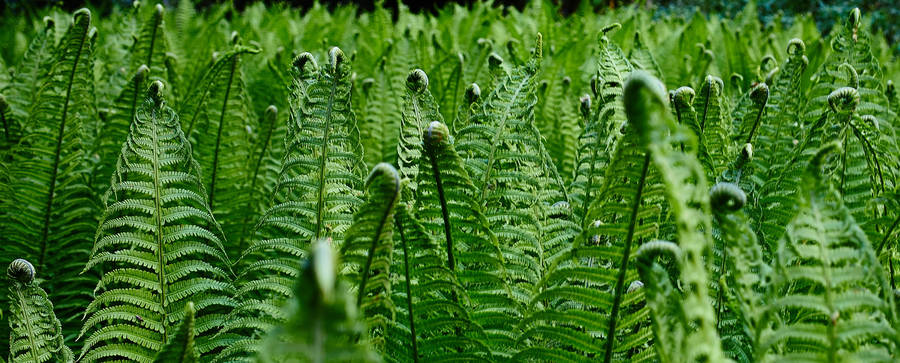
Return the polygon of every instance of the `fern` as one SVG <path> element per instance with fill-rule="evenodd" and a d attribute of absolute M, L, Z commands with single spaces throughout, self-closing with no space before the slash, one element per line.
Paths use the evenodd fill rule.
<path fill-rule="evenodd" d="M 575 243 L 540 282 L 541 292 L 529 305 L 545 307 L 525 319 L 522 324 L 527 327 L 519 341 L 531 343 L 517 355 L 518 359 L 547 360 L 551 357 L 565 357 L 569 360 L 576 360 L 580 356 L 606 361 L 625 359 L 639 361 L 654 358 L 652 335 L 648 321 L 642 318 L 649 314 L 630 254 L 645 240 L 653 237 L 657 232 L 663 190 L 659 182 L 659 175 L 651 166 L 650 154 L 640 145 L 641 137 L 634 125 L 629 124 L 614 149 L 616 153 L 605 170 L 605 177 L 586 215 L 583 230 Z"/>
<path fill-rule="evenodd" d="M 198 357 L 194 347 L 195 329 L 195 318 L 196 310 L 193 302 L 188 302 L 185 306 L 185 310 L 184 317 L 175 334 L 157 354 L 153 361 L 155 363 L 175 362 L 182 363 L 193 363 L 198 361 Z"/>
<path fill-rule="evenodd" d="M 633 68 L 619 47 L 610 41 L 606 34 L 618 28 L 618 23 L 605 28 L 604 34 L 599 37 L 600 56 L 598 61 L 599 69 L 596 78 L 592 80 L 592 88 L 596 97 L 597 108 L 588 113 L 578 141 L 578 148 L 576 152 L 573 181 L 569 188 L 573 213 L 579 224 L 584 225 L 587 212 L 602 184 L 605 171 L 610 161 L 610 156 L 614 155 L 618 138 L 622 135 L 620 131 L 625 121 L 624 112 L 621 99 L 624 80 Z M 590 104 L 586 105 L 582 103 L 582 113 L 585 114 L 585 108 L 590 109 Z"/>
<path fill-rule="evenodd" d="M 353 223 L 347 233 L 345 241 L 341 247 L 341 254 L 344 258 L 342 270 L 356 290 L 356 305 L 366 320 L 372 345 L 379 351 L 383 351 L 387 324 L 394 319 L 394 307 L 391 300 L 391 268 L 393 254 L 392 225 L 394 209 L 400 196 L 400 179 L 396 169 L 384 162 L 374 167 L 367 180 L 366 185 L 368 198 L 355 215 Z"/>
<path fill-rule="evenodd" d="M 2 226 L 4 235 L 8 240 L 2 245 L 2 256 L 18 256 L 34 262 L 36 268 L 49 277 L 46 284 L 57 315 L 62 319 L 65 339 L 71 339 L 77 331 L 75 325 L 80 313 L 90 300 L 90 286 L 94 279 L 93 274 L 78 276 L 89 256 L 91 230 L 95 229 L 95 198 L 86 182 L 84 150 L 89 146 L 96 115 L 93 107 L 92 50 L 97 31 L 91 27 L 91 13 L 85 9 L 74 12 L 73 22 L 61 41 L 58 54 L 46 80 L 37 95 L 23 139 L 15 148 L 8 165 L 9 193 L 2 198 L 2 208 L 6 213 Z"/>
<path fill-rule="evenodd" d="M 869 272 L 881 269 L 866 236 L 856 223 L 849 210 L 843 205 L 838 194 L 819 176 L 826 154 L 839 147 L 829 143 L 818 153 L 810 164 L 805 187 L 799 199 L 801 210 L 788 226 L 784 237 L 779 241 L 773 285 L 775 296 L 766 309 L 765 324 L 770 330 L 762 330 L 759 350 L 759 359 L 798 359 L 828 361 L 862 360 L 869 361 L 891 361 L 898 344 L 895 328 L 897 316 L 893 296 L 883 275 Z"/>
<path fill-rule="evenodd" d="M 357 316 L 356 305 L 352 303 L 345 284 L 337 276 L 337 259 L 328 240 L 321 240 L 312 246 L 312 253 L 308 254 L 309 260 L 304 264 L 295 287 L 294 298 L 286 310 L 291 313 L 284 324 L 274 329 L 264 341 L 264 348 L 260 350 L 260 362 L 376 362 L 380 361 L 375 353 L 364 341 L 356 342 L 352 340 L 364 334 L 365 330 L 364 325 Z"/>
<path fill-rule="evenodd" d="M 224 328 L 236 341 L 220 354 L 219 360 L 237 359 L 250 356 L 257 351 L 256 336 L 282 321 L 285 317 L 278 309 L 291 295 L 291 283 L 298 275 L 300 267 L 298 259 L 304 257 L 306 248 L 312 240 L 329 237 L 337 247 L 342 245 L 344 236 L 352 221 L 352 216 L 361 202 L 358 190 L 362 184 L 356 173 L 360 157 L 360 148 L 355 119 L 350 103 L 350 66 L 341 49 L 333 48 L 329 53 L 329 63 L 320 69 L 310 53 L 300 54 L 294 62 L 296 74 L 292 87 L 291 107 L 286 154 L 275 190 L 273 205 L 261 216 L 256 228 L 255 237 L 241 258 L 238 292 L 240 304 L 230 316 Z"/>
<path fill-rule="evenodd" d="M 227 258 L 222 247 L 222 234 L 210 211 L 201 185 L 199 167 L 191 156 L 191 148 L 180 128 L 178 117 L 162 98 L 162 83 L 154 80 L 136 116 L 118 162 L 113 184 L 107 195 L 105 211 L 86 270 L 97 267 L 104 272 L 97 286 L 97 297 L 87 308 L 81 336 L 86 337 L 80 359 L 91 361 L 126 359 L 149 362 L 174 334 L 173 326 L 184 319 L 184 307 L 192 300 L 197 308 L 197 349 L 200 355 L 214 350 L 219 345 L 213 337 L 223 319 L 223 313 L 236 304 L 229 296 L 234 294 Z"/>
<path fill-rule="evenodd" d="M 467 293 L 460 284 L 453 269 L 448 267 L 444 251 L 428 233 L 424 226 L 411 214 L 405 205 L 401 204 L 395 214 L 394 221 L 395 228 L 394 243 L 400 245 L 403 254 L 402 269 L 403 276 L 396 280 L 403 280 L 394 287 L 395 300 L 401 301 L 398 305 L 398 313 L 394 329 L 390 330 L 391 335 L 385 359 L 397 361 L 436 361 L 462 358 L 473 361 L 488 361 L 489 349 L 483 342 L 485 332 L 473 322 L 469 312 L 463 305 L 468 299 Z M 400 266 L 399 257 L 393 266 Z"/>
<path fill-rule="evenodd" d="M 231 38 L 235 48 L 217 61 L 200 82 L 205 85 L 198 96 L 194 96 L 190 104 L 194 113 L 187 113 L 189 120 L 186 133 L 194 146 L 194 157 L 199 162 L 204 173 L 204 184 L 209 194 L 208 199 L 215 216 L 222 224 L 229 241 L 224 244 L 229 255 L 238 256 L 242 251 L 238 242 L 241 240 L 240 232 L 244 229 L 242 213 L 251 192 L 248 188 L 250 176 L 248 160 L 251 156 L 251 143 L 249 131 L 256 128 L 256 119 L 252 116 L 242 69 L 242 55 L 256 53 L 256 49 L 244 48 L 236 34 Z"/>
<path fill-rule="evenodd" d="M 506 282 L 508 273 L 504 265 L 505 259 L 488 221 L 476 199 L 478 191 L 472 182 L 454 145 L 450 143 L 449 132 L 446 126 L 438 122 L 431 122 L 423 135 L 424 155 L 420 158 L 418 182 L 415 210 L 425 229 L 442 247 L 440 257 L 468 294 L 470 300 L 464 300 L 458 295 L 451 291 L 449 298 L 453 303 L 462 303 L 470 312 L 470 319 L 482 327 L 486 336 L 485 344 L 493 354 L 504 354 L 518 310 L 512 293 Z"/>
<path fill-rule="evenodd" d="M 399 142 L 397 146 L 398 162 L 400 177 L 411 181 L 407 186 L 408 190 L 414 195 L 417 187 L 415 182 L 418 171 L 417 163 L 422 153 L 422 146 L 421 135 L 430 122 L 444 122 L 433 97 L 427 88 L 429 84 L 427 75 L 420 68 L 410 72 L 406 80 L 407 90 L 402 111 Z"/>
<path fill-rule="evenodd" d="M 97 159 L 91 177 L 94 190 L 101 193 L 109 188 L 109 184 L 116 166 L 115 161 L 121 149 L 122 142 L 127 136 L 131 124 L 143 99 L 149 78 L 150 69 L 143 65 L 138 68 L 128 84 L 124 87 L 114 103 L 112 109 L 99 115 L 104 121 L 99 138 L 92 154 L 95 154 Z"/>
<path fill-rule="evenodd" d="M 9 135 L 6 140 L 18 140 L 31 118 L 32 107 L 37 99 L 40 89 L 45 83 L 50 75 L 50 71 L 57 58 L 54 49 L 56 45 L 56 23 L 50 16 L 43 19 L 44 26 L 31 41 L 22 59 L 17 65 L 9 82 L 9 86 L 2 91 L 8 97 L 11 120 L 15 121 L 15 123 L 9 121 L 9 131 L 3 130 Z"/>
<path fill-rule="evenodd" d="M 61 325 L 53 311 L 53 306 L 46 293 L 35 280 L 36 271 L 31 263 L 23 259 L 16 259 L 9 266 L 7 272 L 9 287 L 9 310 L 11 314 L 9 318 L 10 338 L 10 359 L 16 362 L 40 363 L 45 362 L 73 362 L 73 357 L 71 350 L 65 345 Z"/>

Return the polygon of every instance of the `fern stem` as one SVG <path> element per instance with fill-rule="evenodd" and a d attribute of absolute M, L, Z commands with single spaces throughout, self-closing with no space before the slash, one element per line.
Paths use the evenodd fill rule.
<path fill-rule="evenodd" d="M 159 157 L 159 132 L 158 127 L 152 127 L 153 145 L 152 155 L 153 159 L 154 207 L 155 225 L 156 229 L 155 233 L 157 248 L 157 273 L 160 290 L 160 295 L 159 299 L 162 317 L 161 321 L 163 330 L 162 335 L 162 340 L 163 344 L 167 343 L 168 335 L 168 312 L 166 304 L 166 296 L 167 284 L 165 250 L 164 242 L 162 236 L 163 231 L 162 210 L 162 202 L 160 196 L 160 191 L 163 187 L 160 182 Z M 160 111 L 158 103 L 152 107 L 151 120 L 157 120 L 159 110 Z M 162 102 L 158 100 L 154 102 Z"/>
<path fill-rule="evenodd" d="M 747 143 L 751 143 L 754 136 L 760 124 L 762 116 L 764 112 L 765 108 L 765 104 L 763 104 L 760 108 L 758 112 L 754 123 L 745 142 L 745 144 Z"/>
<path fill-rule="evenodd" d="M 41 351 L 34 338 L 35 330 L 32 318 L 31 309 L 27 308 L 25 302 L 25 298 L 19 286 L 16 286 L 17 301 L 23 314 L 21 319 L 25 320 L 28 330 L 28 334 L 27 334 L 30 346 L 29 353 L 31 354 L 33 362 L 40 362 L 37 352 Z"/>
<path fill-rule="evenodd" d="M 497 149 L 500 144 L 499 140 L 503 140 L 505 137 L 506 125 L 508 120 L 512 105 L 516 104 L 524 84 L 520 84 L 515 90 L 510 98 L 504 111 L 499 114 L 503 116 L 503 119 L 500 123 L 497 134 L 494 137 L 494 141 L 491 145 L 491 149 L 489 154 L 488 163 L 486 166 L 480 187 L 481 187 L 481 192 L 478 201 L 480 205 L 483 205 L 488 189 L 488 182 L 491 178 L 493 166 L 496 160 L 496 156 L 495 156 Z"/>
<path fill-rule="evenodd" d="M 882 252 L 889 238 L 892 234 L 895 229 L 900 225 L 900 213 L 894 221 L 889 229 L 885 233 L 883 238 L 876 251 L 876 255 L 880 255 Z M 893 276 L 891 276 L 891 280 L 893 283 Z"/>
<path fill-rule="evenodd" d="M 51 214 L 55 193 L 61 155 L 62 144 L 66 126 L 69 107 L 74 80 L 77 73 L 83 49 L 87 40 L 90 31 L 86 29 L 80 38 L 79 46 L 73 62 L 72 69 L 70 73 L 61 117 L 51 174 L 48 198 L 44 213 L 44 217 L 40 245 L 41 252 L 36 269 L 43 269 L 46 258 Z"/>
<path fill-rule="evenodd" d="M 224 121 L 227 109 L 230 94 L 238 61 L 238 55 L 235 55 L 231 63 L 231 68 L 225 90 L 225 93 L 220 118 L 218 124 L 218 128 L 215 149 L 213 156 L 213 160 L 209 196 L 209 206 L 210 210 L 215 210 L 214 207 L 216 184 L 217 177 L 222 135 L 222 131 L 224 127 Z"/>
<path fill-rule="evenodd" d="M 273 106 L 269 106 L 263 119 L 268 119 L 268 122 L 266 135 L 262 143 L 262 148 L 254 166 L 252 177 L 251 176 L 249 191 L 253 192 L 255 189 L 260 168 L 269 146 L 271 142 L 271 137 L 274 131 L 277 117 L 277 109 Z M 242 230 L 238 243 L 239 251 L 243 251 L 246 238 L 248 224 L 247 221 L 253 214 L 251 213 L 247 213 L 244 218 Z M 249 211 L 253 210 L 250 204 L 254 202 L 251 197 L 245 210 Z M 272 117 L 269 116 L 271 110 Z"/>
<path fill-rule="evenodd" d="M 439 199 L 441 206 L 441 210 L 446 243 L 446 247 L 448 256 L 447 264 L 451 272 L 455 272 L 455 265 L 456 265 L 454 256 L 452 232 L 449 212 L 445 196 L 440 170 L 438 167 L 436 157 L 431 149 L 432 148 L 426 148 L 433 172 Z M 455 302 L 456 300 L 455 291 L 453 295 Z"/>
<path fill-rule="evenodd" d="M 400 216 L 399 215 L 395 220 L 396 227 L 400 236 L 403 252 L 404 274 L 405 280 L 407 311 L 408 311 L 411 337 L 411 343 L 413 354 L 413 363 L 419 363 L 418 345 L 415 324 L 414 309 L 412 301 L 412 293 L 410 283 L 410 274 L 409 261 L 408 257 L 409 253 L 407 242 Z"/>
<path fill-rule="evenodd" d="M 335 58 L 334 72 L 331 74 L 332 80 L 324 121 L 324 127 L 322 144 L 321 149 L 321 155 L 322 161 L 319 167 L 318 183 L 319 191 L 318 189 L 316 212 L 316 229 L 314 237 L 317 240 L 322 237 L 322 232 L 324 212 L 324 200 L 326 191 L 325 176 L 325 172 L 328 161 L 327 153 L 331 127 L 333 107 L 339 81 L 339 74 L 340 70 L 337 62 L 339 61 Z"/>
<path fill-rule="evenodd" d="M 607 338 L 605 345 L 605 354 L 604 363 L 610 363 L 612 360 L 614 343 L 615 339 L 618 311 L 620 307 L 624 288 L 624 284 L 633 240 L 636 227 L 636 220 L 640 208 L 643 191 L 648 173 L 651 160 L 650 153 L 646 152 L 645 153 L 641 176 L 631 210 L 630 221 L 623 249 L 622 260 L 618 274 L 615 288 L 614 299 L 611 311 L 608 325 Z"/>
<path fill-rule="evenodd" d="M 363 298 L 366 294 L 365 290 L 369 276 L 372 262 L 374 258 L 375 252 L 380 240 L 381 235 L 384 228 L 387 223 L 397 199 L 397 195 L 399 194 L 399 184 L 395 184 L 396 186 L 395 193 L 380 219 L 372 238 L 372 242 L 369 248 L 365 265 L 361 272 L 361 280 L 359 290 L 357 296 L 357 308 L 361 307 Z"/>

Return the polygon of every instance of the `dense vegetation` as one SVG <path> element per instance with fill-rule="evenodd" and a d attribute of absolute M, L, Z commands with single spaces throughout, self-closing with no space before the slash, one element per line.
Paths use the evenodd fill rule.
<path fill-rule="evenodd" d="M 2 297 L 4 359 L 13 362 L 219 362 L 446 361 L 891 362 L 900 358 L 897 301 L 900 255 L 900 151 L 896 134 L 900 104 L 894 84 L 900 70 L 885 39 L 871 34 L 866 20 L 856 8 L 824 38 L 809 17 L 797 17 L 792 26 L 759 23 L 752 8 L 733 18 L 662 16 L 627 7 L 608 14 L 561 17 L 554 7 L 536 1 L 522 11 L 481 5 L 448 7 L 435 16 L 378 8 L 373 12 L 315 6 L 305 12 L 256 4 L 240 12 L 225 4 L 197 12 L 187 0 L 172 8 L 140 3 L 99 19 L 86 8 L 70 14 L 48 8 L 42 21 L 10 16 L 2 20 L 0 63 L 0 262 L 7 265 L 8 294 Z"/>

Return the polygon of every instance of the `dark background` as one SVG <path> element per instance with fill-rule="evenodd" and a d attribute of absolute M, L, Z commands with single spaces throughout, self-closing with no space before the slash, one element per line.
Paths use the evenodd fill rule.
<path fill-rule="evenodd" d="M 835 21 L 841 21 L 853 7 L 860 7 L 864 15 L 873 18 L 874 31 L 883 31 L 895 50 L 900 51 L 900 0 L 756 0 L 757 8 L 762 21 L 769 22 L 777 17 L 789 24 L 795 14 L 812 13 L 820 30 L 826 32 L 831 29 Z M 724 16 L 731 16 L 743 9 L 749 0 L 584 0 L 596 13 L 619 7 L 637 4 L 645 7 L 658 9 L 661 13 L 672 13 L 690 15 L 697 10 L 709 14 L 720 14 Z M 58 6 L 70 12 L 87 4 L 100 11 L 101 15 L 109 11 L 112 7 L 132 4 L 132 0 L 85 1 L 79 0 L 66 1 L 58 0 L 0 0 L 3 4 L 0 16 L 12 16 L 24 13 L 34 13 L 37 9 L 48 6 Z M 474 0 L 437 0 L 433 1 L 402 1 L 414 12 L 428 11 L 432 12 L 450 3 L 472 4 Z M 364 10 L 371 10 L 377 1 L 321 0 L 317 2 L 331 6 L 354 4 Z M 581 1 L 554 0 L 562 14 L 567 15 L 579 9 Z M 263 1 L 267 3 L 286 3 L 301 8 L 309 7 L 315 2 L 310 0 L 286 0 L 282 1 Z M 506 5 L 521 8 L 527 4 L 528 0 L 496 0 L 492 2 L 497 6 Z M 201 8 L 222 1 L 208 0 L 194 0 L 195 5 Z M 233 0 L 236 7 L 240 9 L 255 0 Z M 386 7 L 396 9 L 399 0 L 383 1 Z M 161 0 L 168 6 L 175 6 L 179 0 Z"/>

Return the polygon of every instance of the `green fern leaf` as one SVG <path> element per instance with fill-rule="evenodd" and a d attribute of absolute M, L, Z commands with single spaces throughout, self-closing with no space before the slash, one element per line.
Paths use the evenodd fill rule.
<path fill-rule="evenodd" d="M 0 255 L 10 258 L 17 256 L 33 261 L 37 269 L 44 272 L 48 279 L 44 286 L 48 289 L 57 315 L 63 323 L 65 338 L 72 339 L 77 333 L 77 322 L 83 309 L 90 301 L 91 286 L 95 281 L 94 274 L 78 276 L 89 256 L 92 232 L 96 227 L 96 201 L 87 183 L 84 151 L 89 147 L 96 115 L 93 102 L 92 49 L 97 30 L 91 27 L 91 14 L 86 8 L 75 12 L 73 22 L 61 41 L 58 54 L 46 80 L 38 93 L 22 140 L 12 152 L 7 166 L 9 182 L 8 193 L 0 202 L 5 213 L 2 234 L 8 239 L 0 248 Z"/>
<path fill-rule="evenodd" d="M 229 262 L 222 247 L 222 233 L 210 211 L 202 188 L 198 164 L 191 158 L 191 148 L 180 128 L 178 117 L 162 98 L 162 82 L 154 81 L 132 125 L 128 138 L 123 146 L 112 185 L 106 197 L 106 208 L 86 270 L 97 267 L 104 273 L 97 287 L 95 300 L 87 307 L 81 336 L 86 337 L 80 360 L 103 361 L 127 358 L 140 361 L 149 361 L 174 337 L 176 324 L 184 319 L 186 305 L 193 301 L 197 308 L 197 352 L 204 355 L 220 346 L 214 335 L 223 321 L 225 312 L 235 305 L 231 297 L 236 292 L 230 282 Z"/>
<path fill-rule="evenodd" d="M 892 361 L 898 346 L 896 327 L 897 315 L 891 290 L 865 234 L 856 223 L 850 211 L 835 191 L 820 175 L 826 154 L 840 148 L 834 142 L 824 147 L 811 161 L 799 202 L 802 209 L 787 227 L 785 235 L 778 243 L 773 284 L 774 296 L 768 305 L 759 348 L 759 359 L 790 360 L 798 359 L 828 361 Z"/>
<path fill-rule="evenodd" d="M 31 41 L 22 59 L 16 67 L 8 86 L 3 90 L 8 99 L 12 120 L 17 120 L 17 125 L 10 122 L 8 134 L 7 140 L 17 140 L 26 125 L 26 121 L 30 120 L 33 105 L 37 98 L 40 89 L 50 75 L 50 71 L 53 65 L 57 60 L 55 49 L 56 43 L 56 24 L 52 17 L 45 17 L 43 21 L 45 26 Z"/>
<path fill-rule="evenodd" d="M 188 302 L 185 306 L 185 310 L 184 317 L 176 333 L 157 354 L 153 361 L 155 363 L 165 363 L 169 362 L 186 363 L 194 363 L 198 361 L 198 357 L 194 347 L 195 329 L 195 318 L 196 310 L 193 302 Z"/>
<path fill-rule="evenodd" d="M 150 71 L 148 67 L 141 66 L 119 94 L 109 112 L 101 113 L 101 118 L 104 120 L 99 138 L 92 153 L 97 159 L 97 163 L 92 171 L 92 185 L 95 191 L 104 191 L 108 189 L 116 166 L 115 161 L 121 150 L 122 143 L 127 137 L 130 126 L 145 95 Z"/>
<path fill-rule="evenodd" d="M 274 329 L 267 336 L 260 351 L 259 362 L 308 362 L 312 363 L 335 362 L 380 362 L 379 358 L 367 343 L 365 337 L 365 326 L 357 314 L 356 305 L 351 302 L 351 297 L 345 285 L 337 276 L 337 259 L 329 241 L 323 239 L 313 245 L 307 261 L 303 265 L 294 292 L 294 297 L 287 308 L 290 315 L 284 324 Z"/>
<path fill-rule="evenodd" d="M 418 161 L 422 153 L 422 143 L 421 138 L 424 130 L 432 121 L 444 122 L 433 97 L 428 89 L 428 78 L 424 71 L 417 69 L 409 73 L 406 80 L 407 89 L 401 114 L 400 136 L 397 148 L 398 159 L 397 163 L 400 177 L 410 181 L 407 185 L 407 190 L 414 196 L 417 186 L 415 182 L 418 172 Z"/>
<path fill-rule="evenodd" d="M 470 314 L 462 304 L 469 299 L 453 271 L 447 267 L 447 258 L 441 253 L 442 249 L 417 219 L 412 216 L 405 204 L 400 204 L 393 220 L 395 225 L 394 243 L 401 245 L 403 254 L 402 267 L 394 270 L 403 270 L 403 275 L 394 287 L 395 300 L 399 300 L 396 323 L 390 331 L 390 338 L 387 342 L 385 358 L 392 361 L 402 362 L 435 361 L 464 358 L 470 361 L 487 361 L 490 354 L 487 346 L 483 344 L 484 332 L 471 319 Z M 395 262 L 395 266 L 400 267 L 399 257 Z"/>
<path fill-rule="evenodd" d="M 244 359 L 258 350 L 256 336 L 283 321 L 285 317 L 279 309 L 292 294 L 291 285 L 300 272 L 300 263 L 310 242 L 322 238 L 330 238 L 336 246 L 342 245 L 345 233 L 352 223 L 352 217 L 361 202 L 359 190 L 363 184 L 355 173 L 361 159 L 358 131 L 350 102 L 350 66 L 341 49 L 333 48 L 329 53 L 329 63 L 320 68 L 310 53 L 303 53 L 293 62 L 296 74 L 292 87 L 291 107 L 286 154 L 275 190 L 273 205 L 261 216 L 256 228 L 255 237 L 240 260 L 239 293 L 240 304 L 230 316 L 223 330 L 234 336 L 235 342 L 220 354 L 218 360 Z"/>
<path fill-rule="evenodd" d="M 451 291 L 450 300 L 454 303 L 460 302 L 469 310 L 472 321 L 481 326 L 487 336 L 485 345 L 495 354 L 505 354 L 515 317 L 519 314 L 514 297 L 507 283 L 509 279 L 499 245 L 481 206 L 477 201 L 478 190 L 473 184 L 464 167 L 462 159 L 451 142 L 448 127 L 438 122 L 432 122 L 425 131 L 423 137 L 424 153 L 420 161 L 415 211 L 429 235 L 443 246 L 440 257 L 468 294 L 468 301 Z"/>
<path fill-rule="evenodd" d="M 53 311 L 53 306 L 46 293 L 35 280 L 36 271 L 31 263 L 22 259 L 16 259 L 9 266 L 7 272 L 9 287 L 8 298 L 10 302 L 9 309 L 11 314 L 9 318 L 10 338 L 10 359 L 15 362 L 30 363 L 57 362 L 73 362 L 72 352 L 64 343 L 61 325 Z"/>
<path fill-rule="evenodd" d="M 387 324 L 394 319 L 394 307 L 391 300 L 391 269 L 393 250 L 392 235 L 393 231 L 392 224 L 394 209 L 400 196 L 400 179 L 395 168 L 387 163 L 379 163 L 371 172 L 366 182 L 367 200 L 354 215 L 354 222 L 349 229 L 341 249 L 341 254 L 344 259 L 342 266 L 342 274 L 347 275 L 352 287 L 356 289 L 356 305 L 366 320 L 372 345 L 379 351 L 384 351 L 384 343 L 387 333 Z"/>
<path fill-rule="evenodd" d="M 242 251 L 240 244 L 241 232 L 245 229 L 243 213 L 248 202 L 247 197 L 252 193 L 249 189 L 251 178 L 248 161 L 251 156 L 251 148 L 250 131 L 257 129 L 256 118 L 252 115 L 242 68 L 242 55 L 257 53 L 259 50 L 243 48 L 236 34 L 231 38 L 235 48 L 216 62 L 201 82 L 205 85 L 202 89 L 200 99 L 196 104 L 195 114 L 185 114 L 192 118 L 188 123 L 186 134 L 194 147 L 194 158 L 199 162 L 204 173 L 204 183 L 210 205 L 216 218 L 222 225 L 228 240 L 225 244 L 226 252 L 232 256 L 238 256 Z"/>

